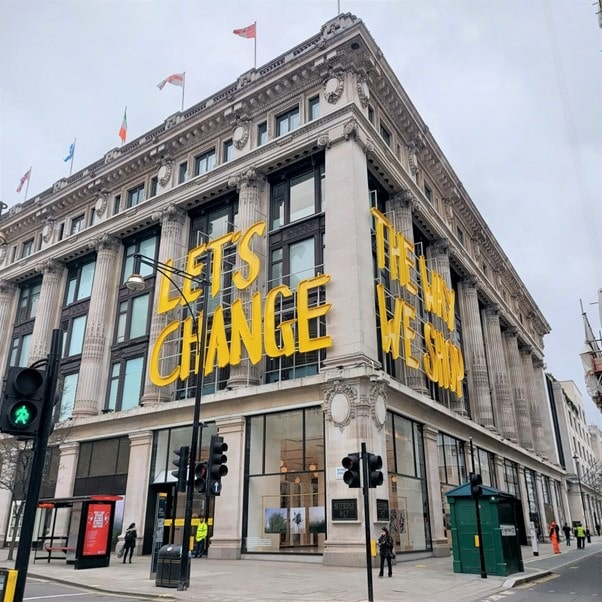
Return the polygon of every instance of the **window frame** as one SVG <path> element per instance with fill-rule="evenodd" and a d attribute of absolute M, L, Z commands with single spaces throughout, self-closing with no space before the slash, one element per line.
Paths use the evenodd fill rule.
<path fill-rule="evenodd" d="M 321 110 L 320 102 L 320 98 L 319 94 L 309 98 L 307 102 L 307 111 L 308 109 L 307 117 L 307 121 L 310 122 L 320 118 L 320 108 Z"/>
<path fill-rule="evenodd" d="M 207 173 L 214 169 L 216 165 L 216 156 L 215 147 L 214 147 L 194 157 L 194 176 L 196 177 Z M 205 163 L 205 168 L 201 172 L 201 167 L 202 163 Z M 210 163 L 212 158 L 212 164 Z"/>
<path fill-rule="evenodd" d="M 267 144 L 268 140 L 268 132 L 267 121 L 263 121 L 257 125 L 257 146 L 259 147 Z"/>
<path fill-rule="evenodd" d="M 145 186 L 144 181 L 136 186 L 127 190 L 127 197 L 126 208 L 129 209 L 134 207 L 142 203 L 146 200 L 145 195 Z"/>
<path fill-rule="evenodd" d="M 283 136 L 289 134 L 300 127 L 300 114 L 299 105 L 297 104 L 288 110 L 278 114 L 275 117 L 275 131 L 277 137 Z M 286 123 L 287 130 L 282 132 L 282 126 Z M 294 122 L 296 117 L 296 125 Z"/>

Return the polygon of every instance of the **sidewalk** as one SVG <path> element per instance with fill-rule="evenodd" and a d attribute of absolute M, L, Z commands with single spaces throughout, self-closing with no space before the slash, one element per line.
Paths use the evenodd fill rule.
<path fill-rule="evenodd" d="M 134 557 L 132 564 L 124 564 L 113 555 L 110 567 L 75 571 L 73 566 L 57 560 L 49 562 L 38 561 L 33 565 L 33 554 L 29 567 L 29 579 L 36 578 L 77 585 L 104 592 L 132 595 L 149 600 L 199 601 L 282 600 L 289 602 L 354 601 L 367 600 L 367 574 L 364 569 L 341 567 L 323 566 L 318 558 L 300 560 L 247 558 L 236 561 L 191 558 L 191 587 L 182 593 L 173 588 L 156 587 L 154 577 L 150 580 L 150 556 Z M 477 575 L 453 573 L 451 557 L 404 561 L 400 554 L 392 578 L 378 578 L 378 570 L 373 570 L 373 592 L 375 601 L 428 601 L 463 602 L 483 597 L 500 588 L 508 588 L 547 575 L 554 569 L 574 561 L 578 558 L 602 552 L 602 538 L 593 536 L 591 544 L 586 544 L 585 550 L 578 550 L 574 544 L 570 547 L 562 546 L 560 555 L 554 555 L 550 544 L 539 544 L 539 556 L 535 557 L 530 547 L 522 547 L 525 572 L 505 577 L 489 576 L 485 579 Z M 14 563 L 6 561 L 7 550 L 0 550 L 0 566 L 13 569 Z"/>

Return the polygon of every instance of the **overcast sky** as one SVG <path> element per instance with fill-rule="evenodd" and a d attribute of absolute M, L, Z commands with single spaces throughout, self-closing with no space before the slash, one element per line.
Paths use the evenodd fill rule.
<path fill-rule="evenodd" d="M 559 380 L 574 380 L 583 395 L 588 419 L 602 427 L 602 415 L 587 395 L 579 354 L 584 344 L 580 300 L 584 303 L 597 334 L 601 328 L 595 294 L 602 285 L 602 102 L 601 35 L 594 0 L 340 0 L 341 12 L 350 12 L 362 18 L 468 192 L 551 326 L 553 332 L 544 339 L 547 369 Z M 180 109 L 181 89 L 168 85 L 160 92 L 156 84 L 174 72 L 186 71 L 185 106 L 190 106 L 228 85 L 253 66 L 253 41 L 234 36 L 232 30 L 257 22 L 257 61 L 258 67 L 319 32 L 321 25 L 337 14 L 337 0 L 0 0 L 0 200 L 11 206 L 25 199 L 15 192 L 21 177 L 32 166 L 29 199 L 70 173 L 64 160 L 71 142 L 77 137 L 74 172 L 99 159 L 109 150 L 119 145 L 118 130 L 127 104 L 129 141 L 153 128 Z"/>

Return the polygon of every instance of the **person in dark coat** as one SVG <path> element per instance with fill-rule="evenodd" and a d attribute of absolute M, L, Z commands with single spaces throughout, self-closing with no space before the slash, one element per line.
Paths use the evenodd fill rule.
<path fill-rule="evenodd" d="M 571 529 L 565 521 L 563 528 L 562 527 L 566 540 L 566 545 L 568 546 L 572 545 L 570 544 L 571 534 Z"/>
<path fill-rule="evenodd" d="M 123 551 L 123 563 L 125 563 L 129 553 L 129 563 L 131 563 L 134 549 L 136 544 L 137 537 L 137 533 L 135 523 L 131 523 L 125 533 Z"/>
<path fill-rule="evenodd" d="M 383 527 L 378 541 L 380 557 L 380 568 L 379 577 L 383 577 L 385 560 L 387 561 L 388 571 L 388 576 L 392 578 L 392 555 L 394 547 L 394 543 L 392 537 L 391 537 L 387 528 Z"/>

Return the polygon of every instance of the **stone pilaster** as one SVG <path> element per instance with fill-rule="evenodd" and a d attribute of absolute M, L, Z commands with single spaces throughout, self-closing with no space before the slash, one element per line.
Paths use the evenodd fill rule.
<path fill-rule="evenodd" d="M 496 479 L 497 479 L 497 488 L 501 491 L 508 492 L 505 479 L 506 478 L 505 474 L 504 457 L 497 455 L 495 455 L 494 459 Z"/>
<path fill-rule="evenodd" d="M 545 540 L 549 542 L 549 524 L 545 512 L 543 490 L 542 475 L 538 473 L 534 473 L 534 483 L 537 499 L 537 509 L 540 519 L 540 525 L 542 530 L 542 534 Z"/>
<path fill-rule="evenodd" d="M 526 389 L 524 379 L 524 374 L 518 348 L 518 343 L 517 336 L 515 331 L 504 331 L 503 336 L 506 360 L 508 368 L 514 405 L 518 439 L 520 445 L 529 450 L 533 451 L 533 437 L 530 420 L 530 412 L 526 394 Z"/>
<path fill-rule="evenodd" d="M 498 310 L 497 307 L 489 307 L 483 311 L 483 325 L 486 344 L 485 348 L 492 393 L 494 413 L 498 429 L 504 437 L 514 442 L 518 441 L 513 405 L 512 394 L 505 356 Z"/>
<path fill-rule="evenodd" d="M 63 306 L 63 301 L 65 266 L 61 263 L 51 260 L 37 267 L 37 271 L 44 272 L 32 337 L 29 359 L 29 364 L 46 358 L 49 351 L 52 330 L 59 327 L 60 313 Z"/>
<path fill-rule="evenodd" d="M 149 469 L 152 453 L 153 431 L 138 431 L 129 434 L 130 448 L 127 485 L 126 486 L 123 529 L 132 522 L 136 523 L 138 534 L 136 546 L 136 554 L 140 554 L 143 537 L 142 529 L 145 519 L 150 473 Z"/>
<path fill-rule="evenodd" d="M 487 428 L 495 429 L 489 381 L 477 291 L 477 282 L 475 278 L 463 280 L 459 285 L 459 298 L 462 321 L 462 335 L 464 343 L 464 359 L 467 372 L 468 388 L 470 394 L 469 398 L 473 409 L 473 420 Z"/>
<path fill-rule="evenodd" d="M 412 212 L 417 203 L 408 189 L 393 196 L 389 201 L 389 206 L 392 217 L 392 222 L 396 231 L 401 233 L 410 243 L 414 244 L 414 238 Z M 395 296 L 402 298 L 414 308 L 416 317 L 410 321 L 411 328 L 418 334 L 412 344 L 412 357 L 419 358 L 423 356 L 424 350 L 423 338 L 420 334 L 422 329 L 419 318 L 420 312 L 419 296 L 410 294 L 396 282 L 392 282 L 391 286 L 396 285 Z M 428 392 L 424 374 L 421 370 L 405 365 L 404 369 L 407 376 L 407 385 L 414 390 L 424 394 Z M 417 282 L 417 272 L 411 275 L 413 281 Z"/>
<path fill-rule="evenodd" d="M 158 256 L 158 260 L 164 263 L 171 259 L 175 259 L 186 256 L 187 248 L 182 241 L 189 239 L 185 227 L 187 217 L 184 211 L 171 204 L 158 216 L 161 220 L 161 236 Z M 149 338 L 149 345 L 144 389 L 141 401 L 142 406 L 165 401 L 170 401 L 171 397 L 169 387 L 159 387 L 150 381 L 149 368 L 150 364 L 152 351 L 160 334 L 173 316 L 173 312 L 158 314 L 157 310 L 160 287 L 158 283 L 161 275 L 157 273 L 157 283 L 155 287 Z M 162 373 L 168 373 L 172 370 L 176 350 L 174 348 L 172 353 L 167 353 L 173 359 L 161 360 L 171 362 L 168 366 L 162 365 Z M 169 344 L 163 347 L 169 348 Z"/>
<path fill-rule="evenodd" d="M 111 236 L 105 235 L 97 242 L 97 258 L 83 345 L 78 383 L 73 412 L 73 417 L 92 415 L 97 415 L 102 407 L 105 396 L 108 377 L 108 358 L 110 342 L 107 346 L 107 333 L 111 333 L 114 321 L 116 296 L 109 291 L 116 291 L 120 264 L 118 260 L 121 245 L 119 240 Z"/>
<path fill-rule="evenodd" d="M 544 434 L 543 438 L 544 448 L 543 455 L 553 463 L 559 464 L 559 460 L 552 423 L 550 415 L 550 402 L 545 382 L 544 364 L 541 358 L 533 355 L 532 359 L 533 367 L 533 381 L 538 397 L 538 407 L 540 410 L 541 421 Z"/>
<path fill-rule="evenodd" d="M 13 284 L 5 280 L 0 280 L 0 333 L 3 333 L 3 340 L 4 344 L 0 346 L 0 366 L 6 366 L 8 361 L 8 355 L 10 351 L 10 336 L 15 318 L 15 311 L 18 294 L 18 288 Z"/>
<path fill-rule="evenodd" d="M 425 457 L 426 479 L 428 491 L 429 507 L 429 517 L 431 528 L 433 555 L 437 557 L 449 556 L 450 550 L 447 538 L 445 535 L 445 528 L 442 511 L 443 503 L 440 481 L 439 471 L 438 436 L 438 432 L 435 428 L 425 425 L 423 428 L 423 434 Z"/>
<path fill-rule="evenodd" d="M 227 496 L 222 495 L 219 499 L 220 504 L 215 504 L 214 515 L 214 528 L 209 549 L 209 557 L 219 559 L 240 559 L 243 508 L 242 507 L 244 484 L 245 428 L 245 417 L 234 417 L 228 419 L 218 420 L 216 424 L 219 434 L 228 445 L 228 462 L 229 470 L 228 474 L 223 480 L 224 490 L 229 491 Z"/>
<path fill-rule="evenodd" d="M 268 214 L 263 201 L 265 188 L 265 177 L 252 168 L 230 181 L 229 185 L 237 187 L 239 194 L 238 217 L 240 230 L 244 232 L 256 222 L 262 221 L 262 215 Z M 245 348 L 243 348 L 240 364 L 231 367 L 227 385 L 229 389 L 256 385 L 260 384 L 260 374 L 259 365 L 252 365 Z M 247 320 L 251 318 L 251 300 L 254 294 L 265 287 L 260 275 L 250 286 L 242 290 L 233 288 L 232 301 L 240 301 Z M 266 259 L 265 236 L 257 236 L 254 240 L 253 252 Z M 237 253 L 234 269 L 236 271 L 241 270 L 245 276 L 246 264 Z"/>
<path fill-rule="evenodd" d="M 63 443 L 59 447 L 60 453 L 59 466 L 55 491 L 55 497 L 60 498 L 64 498 L 71 497 L 73 494 L 78 462 L 80 442 Z M 62 510 L 57 510 L 55 534 L 58 536 L 68 535 L 69 529 L 70 514 L 67 509 Z"/>
<path fill-rule="evenodd" d="M 540 402 L 539 392 L 535 384 L 534 379 L 533 366 L 530 349 L 524 349 L 520 351 L 520 358 L 522 363 L 525 383 L 526 387 L 526 395 L 528 402 L 530 422 L 532 430 L 534 448 L 537 454 L 543 456 L 547 456 L 547 445 L 545 439 L 545 435 L 542 423 L 540 408 L 539 406 Z"/>

